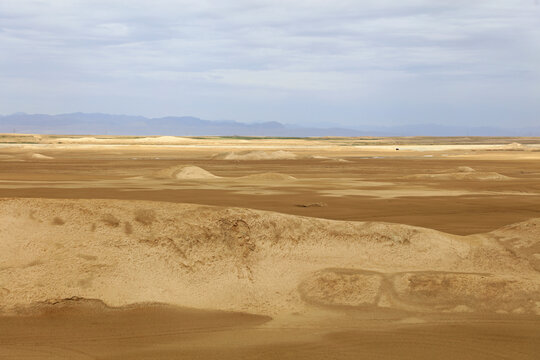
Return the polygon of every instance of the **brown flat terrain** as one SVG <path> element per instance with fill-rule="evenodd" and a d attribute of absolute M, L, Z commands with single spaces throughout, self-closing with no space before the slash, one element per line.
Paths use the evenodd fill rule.
<path fill-rule="evenodd" d="M 534 359 L 540 350 L 539 321 L 526 318 L 468 319 L 432 320 L 428 323 L 403 323 L 390 319 L 368 319 L 355 317 L 353 313 L 338 324 L 330 322 L 292 327 L 268 326 L 267 318 L 251 315 L 198 311 L 154 306 L 126 309 L 90 309 L 84 306 L 33 317 L 3 317 L 0 325 L 0 357 L 7 359 L 232 359 L 460 359 Z"/>
<path fill-rule="evenodd" d="M 446 359 L 536 359 L 540 349 L 540 138 L 366 138 L 284 139 L 137 137 L 79 137 L 32 135 L 0 135 L 0 285 L 0 359 L 84 359 L 254 359 Z"/>

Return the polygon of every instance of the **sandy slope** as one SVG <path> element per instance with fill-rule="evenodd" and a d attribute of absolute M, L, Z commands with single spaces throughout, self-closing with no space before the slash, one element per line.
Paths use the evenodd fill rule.
<path fill-rule="evenodd" d="M 485 172 L 477 171 L 471 167 L 465 166 L 461 166 L 457 168 L 457 171 L 447 171 L 443 173 L 421 174 L 410 175 L 405 177 L 407 179 L 430 180 L 447 180 L 451 181 L 460 180 L 493 181 L 499 181 L 510 180 L 511 178 L 507 176 L 500 174 L 496 172 Z"/>
<path fill-rule="evenodd" d="M 156 177 L 160 178 L 180 180 L 205 180 L 222 179 L 236 181 L 244 181 L 248 182 L 253 181 L 258 182 L 263 181 L 289 181 L 296 180 L 296 178 L 286 174 L 266 172 L 264 173 L 259 173 L 238 177 L 226 177 L 226 178 L 218 176 L 200 167 L 188 165 L 179 165 L 160 170 L 156 173 Z"/>
<path fill-rule="evenodd" d="M 330 139 L 193 139 L 166 137 L 137 138 L 28 136 L 3 136 L 0 148 L 0 359 L 408 359 L 537 359 L 540 348 L 540 230 L 539 139 L 446 138 Z M 231 154 L 234 160 L 218 159 Z M 253 313 L 223 312 L 219 309 Z"/>
<path fill-rule="evenodd" d="M 164 136 L 149 136 L 147 137 L 137 137 L 133 138 L 129 137 L 122 138 L 122 137 L 105 138 L 93 137 L 63 137 L 54 139 L 54 143 L 73 144 L 151 144 L 161 145 L 174 144 L 190 144 L 197 141 L 188 137 Z M 39 139 L 46 143 L 51 141 Z"/>
<path fill-rule="evenodd" d="M 538 245 L 537 229 L 535 220 L 492 234 L 461 237 L 423 228 L 394 224 L 333 221 L 238 208 L 224 208 L 195 205 L 138 201 L 96 200 L 3 199 L 0 205 L 0 306 L 7 312 L 36 302 L 74 297 L 95 298 L 114 306 L 151 301 L 198 308 L 242 311 L 271 315 L 306 311 L 309 305 L 389 308 L 427 312 L 464 311 L 489 312 L 540 313 L 540 274 L 534 269 L 537 252 L 522 256 L 519 251 L 508 251 L 508 244 L 494 237 L 518 233 L 529 240 L 528 249 Z"/>
<path fill-rule="evenodd" d="M 236 179 L 249 181 L 251 180 L 256 181 L 274 181 L 272 182 L 279 181 L 291 181 L 296 180 L 296 178 L 292 176 L 286 174 L 278 173 L 274 173 L 266 172 L 268 173 L 263 173 L 248 175 L 241 177 L 240 177 Z"/>
<path fill-rule="evenodd" d="M 32 153 L 30 156 L 31 159 L 42 160 L 50 160 L 54 158 L 52 157 L 37 153 Z"/>
<path fill-rule="evenodd" d="M 215 179 L 220 178 L 213 174 L 208 171 L 196 166 L 190 166 L 178 165 L 180 166 L 175 166 L 158 171 L 156 175 L 159 178 L 170 178 L 179 180 L 202 179 Z"/>
<path fill-rule="evenodd" d="M 213 156 L 213 159 L 218 160 L 288 160 L 297 158 L 297 154 L 287 151 L 280 150 L 267 152 L 267 151 L 248 150 L 248 151 L 233 152 L 229 152 L 219 153 Z"/>

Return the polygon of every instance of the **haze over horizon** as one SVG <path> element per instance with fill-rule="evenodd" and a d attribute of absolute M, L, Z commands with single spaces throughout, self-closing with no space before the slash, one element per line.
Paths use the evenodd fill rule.
<path fill-rule="evenodd" d="M 354 1 L 340 0 L 332 2 L 309 0 L 299 2 L 259 1 L 200 2 L 161 0 L 150 3 L 141 0 L 131 1 L 127 7 L 122 1 L 24 1 L 6 0 L 0 3 L 0 82 L 0 115 L 18 112 L 55 114 L 73 112 L 131 114 L 153 118 L 176 114 L 215 120 L 226 119 L 247 123 L 274 121 L 304 127 L 338 127 L 347 128 L 407 126 L 425 124 L 465 127 L 523 128 L 538 127 L 540 110 L 540 3 L 536 0 L 508 1 L 441 1 L 407 0 L 396 4 L 390 1 Z"/>
<path fill-rule="evenodd" d="M 376 136 L 473 136 L 520 137 L 540 136 L 540 126 L 504 128 L 490 126 L 444 125 L 426 123 L 397 125 L 392 126 L 370 125 L 345 127 L 333 126 L 320 127 L 289 124 L 273 121 L 254 123 L 249 123 L 227 120 L 212 121 L 190 116 L 169 116 L 153 118 L 116 114 L 94 113 L 86 113 L 78 112 L 74 113 L 50 115 L 46 114 L 28 114 L 20 112 L 8 115 L 0 115 L 0 133 L 53 134 L 76 135 L 136 135 L 140 136 L 153 135 L 196 136 L 254 136 L 287 137 L 311 137 L 338 136 L 353 137 Z"/>

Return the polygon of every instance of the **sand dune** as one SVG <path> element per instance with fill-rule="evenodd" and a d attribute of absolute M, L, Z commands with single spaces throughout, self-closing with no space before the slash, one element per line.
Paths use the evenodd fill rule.
<path fill-rule="evenodd" d="M 175 172 L 174 177 L 177 179 L 214 179 L 219 177 L 201 168 L 194 166 L 187 166 L 182 168 L 177 172 Z"/>
<path fill-rule="evenodd" d="M 39 153 L 33 153 L 28 156 L 32 159 L 39 160 L 49 160 L 54 159 L 53 157 L 44 155 Z"/>
<path fill-rule="evenodd" d="M 282 160 L 293 159 L 297 158 L 297 155 L 291 152 L 282 150 L 266 152 L 267 151 L 252 150 L 248 151 L 232 152 L 219 153 L 213 156 L 213 159 L 218 160 Z"/>
<path fill-rule="evenodd" d="M 540 271 L 540 219 L 537 218 L 526 221 L 506 226 L 490 233 L 495 238 L 503 244 L 510 252 L 522 257 L 527 258 L 536 270 Z"/>
<path fill-rule="evenodd" d="M 351 161 L 344 159 L 340 158 L 323 156 L 319 155 L 309 155 L 304 157 L 304 158 L 317 160 L 321 160 L 331 162 L 335 162 L 348 163 Z"/>
<path fill-rule="evenodd" d="M 296 178 L 286 174 L 269 172 L 254 174 L 238 177 L 223 177 L 217 176 L 206 170 L 196 166 L 186 165 L 180 165 L 157 171 L 157 178 L 170 178 L 178 180 L 203 180 L 220 179 L 236 181 L 258 182 L 275 181 L 291 181 L 296 180 Z"/>
<path fill-rule="evenodd" d="M 215 154 L 211 159 L 220 160 L 249 160 L 253 161 L 262 160 L 277 160 L 308 159 L 321 160 L 331 162 L 339 162 L 346 163 L 351 161 L 340 158 L 330 157 L 318 155 L 314 155 L 300 156 L 292 152 L 283 150 L 272 151 L 252 150 L 247 151 L 231 152 L 226 152 Z"/>
<path fill-rule="evenodd" d="M 187 137 L 165 136 L 149 136 L 147 137 L 116 137 L 112 138 L 96 137 L 63 137 L 52 140 L 47 140 L 47 142 L 70 144 L 127 144 L 164 145 L 189 144 L 197 141 Z"/>
<path fill-rule="evenodd" d="M 136 201 L 5 199 L 0 204 L 0 305 L 5 313 L 38 302 L 75 297 L 98 299 L 109 305 L 117 306 L 143 302 L 159 302 L 190 307 L 242 311 L 268 315 L 308 311 L 310 306 L 367 306 L 431 312 L 462 311 L 539 313 L 540 274 L 534 269 L 531 257 L 508 251 L 507 244 L 490 234 L 461 237 L 423 228 L 394 224 L 333 221 L 238 208 L 224 208 L 194 205 Z M 508 236 L 511 231 L 533 240 L 537 233 L 537 227 L 523 225 L 501 229 Z M 491 294 L 488 289 L 499 289 Z"/>
<path fill-rule="evenodd" d="M 500 174 L 496 172 L 481 172 L 467 166 L 461 166 L 457 168 L 457 172 L 452 170 L 447 172 L 442 173 L 426 174 L 418 174 L 406 176 L 403 178 L 412 179 L 420 179 L 448 180 L 472 180 L 483 181 L 487 180 L 492 181 L 500 181 L 509 180 L 510 177 Z"/>
<path fill-rule="evenodd" d="M 306 301 L 328 306 L 369 307 L 390 307 L 405 310 L 427 312 L 468 312 L 527 313 L 540 313 L 540 308 L 531 299 L 540 299 L 540 284 L 535 280 L 513 276 L 493 275 L 485 273 L 442 272 L 420 271 L 405 273 L 385 273 L 348 269 L 331 269 L 318 272 L 301 284 L 300 291 Z"/>
<path fill-rule="evenodd" d="M 132 142 L 139 144 L 181 144 L 197 142 L 195 141 L 197 140 L 185 137 L 167 136 L 158 136 L 156 137 L 145 137 L 136 139 Z"/>
<path fill-rule="evenodd" d="M 169 178 L 181 180 L 212 179 L 216 179 L 220 177 L 213 174 L 208 171 L 196 166 L 181 165 L 168 168 L 158 171 L 157 177 L 162 178 Z"/>
<path fill-rule="evenodd" d="M 258 174 L 254 174 L 245 176 L 243 176 L 236 179 L 243 180 L 264 181 L 289 181 L 296 180 L 296 178 L 292 176 L 280 173 L 262 173 Z"/>
<path fill-rule="evenodd" d="M 529 150 L 529 147 L 526 145 L 517 142 L 513 142 L 506 145 L 502 145 L 502 148 L 506 150 L 519 150 L 523 151 L 525 150 Z"/>
<path fill-rule="evenodd" d="M 471 167 L 467 166 L 460 166 L 456 169 L 460 172 L 469 173 L 477 171 Z"/>
<path fill-rule="evenodd" d="M 264 139 L 227 138 L 183 139 L 98 136 L 68 140 L 78 144 L 57 144 L 59 137 L 15 135 L 3 136 L 0 148 L 0 359 L 276 359 L 494 359 L 536 359 L 540 350 L 540 220 L 538 189 L 539 139 L 530 138 Z M 213 153 L 234 150 L 233 157 L 263 159 L 251 161 L 211 160 Z M 505 181 L 478 180 L 485 176 L 506 175 Z M 426 179 L 402 179 L 410 174 L 429 174 Z M 36 152 L 55 159 L 31 159 Z"/>

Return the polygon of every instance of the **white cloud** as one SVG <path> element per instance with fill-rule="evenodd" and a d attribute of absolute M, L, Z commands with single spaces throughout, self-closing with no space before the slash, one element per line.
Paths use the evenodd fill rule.
<path fill-rule="evenodd" d="M 300 110 L 308 102 L 322 114 L 334 112 L 342 123 L 355 124 L 362 110 L 358 107 L 369 105 L 373 121 L 389 121 L 387 107 L 395 108 L 400 117 L 391 121 L 430 121 L 428 115 L 441 105 L 459 107 L 462 115 L 471 107 L 483 109 L 481 113 L 500 123 L 508 120 L 497 109 L 504 105 L 513 110 L 521 98 L 531 114 L 540 109 L 540 89 L 540 6 L 533 0 L 426 1 L 422 0 L 390 1 L 322 0 L 284 1 L 229 1 L 115 0 L 45 1 L 3 0 L 0 5 L 0 79 L 3 83 L 0 113 L 29 110 L 20 106 L 22 96 L 27 104 L 42 104 L 42 89 L 55 88 L 56 97 L 37 110 L 45 112 L 59 112 L 85 109 L 70 109 L 66 101 L 93 111 L 109 111 L 150 115 L 167 113 L 183 115 L 186 108 L 194 115 L 242 120 L 270 120 L 276 113 L 266 114 L 259 111 L 266 100 L 273 109 L 283 107 L 282 121 L 309 123 L 309 116 L 303 118 L 292 110 L 296 99 Z M 120 98 L 117 107 L 110 101 L 101 104 L 99 98 L 107 94 Z M 188 107 L 180 107 L 166 91 L 177 94 Z M 140 93 L 144 88 L 153 90 L 141 102 Z M 521 120 L 524 125 L 538 120 L 531 116 Z M 127 99 L 138 99 L 133 107 L 126 108 Z M 477 119 L 462 117 L 457 121 L 470 122 Z M 207 103 L 197 107 L 203 97 Z"/>

